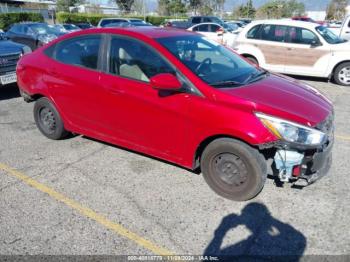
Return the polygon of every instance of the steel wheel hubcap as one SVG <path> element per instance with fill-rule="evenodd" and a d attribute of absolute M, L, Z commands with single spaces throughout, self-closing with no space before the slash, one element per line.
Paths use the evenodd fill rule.
<path fill-rule="evenodd" d="M 345 67 L 341 69 L 338 75 L 339 80 L 344 84 L 349 85 L 350 83 L 350 67 Z"/>
<path fill-rule="evenodd" d="M 54 114 L 50 109 L 45 107 L 40 111 L 39 115 L 42 128 L 48 133 L 52 133 L 55 131 L 56 127 L 56 123 Z"/>
<path fill-rule="evenodd" d="M 224 153 L 216 156 L 213 161 L 214 165 L 214 169 L 217 175 L 221 181 L 228 185 L 237 187 L 243 185 L 247 180 L 247 172 L 246 167 L 243 161 L 237 156 L 233 154 L 228 153 Z"/>

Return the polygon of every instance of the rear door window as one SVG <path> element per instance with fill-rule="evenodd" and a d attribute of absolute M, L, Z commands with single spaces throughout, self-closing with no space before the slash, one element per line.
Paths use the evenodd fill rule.
<path fill-rule="evenodd" d="M 203 24 L 198 26 L 196 31 L 203 32 L 209 32 L 209 25 L 207 24 Z"/>
<path fill-rule="evenodd" d="M 99 51 L 101 43 L 101 36 L 97 35 L 92 36 L 80 37 L 67 40 L 60 43 L 56 45 L 55 52 L 55 59 L 63 63 L 67 64 L 80 66 L 91 69 L 98 69 L 98 63 Z"/>
<path fill-rule="evenodd" d="M 199 17 L 195 17 L 192 19 L 192 23 L 195 24 L 201 23 L 201 18 Z"/>
<path fill-rule="evenodd" d="M 287 27 L 286 26 L 276 25 L 265 25 L 262 27 L 261 34 L 261 38 L 262 40 L 280 42 L 284 42 L 285 40 L 287 29 Z"/>

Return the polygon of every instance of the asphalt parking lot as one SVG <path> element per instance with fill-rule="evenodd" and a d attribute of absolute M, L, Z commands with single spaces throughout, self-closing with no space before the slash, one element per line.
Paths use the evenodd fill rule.
<path fill-rule="evenodd" d="M 138 255 L 178 254 L 183 255 L 229 254 L 274 255 L 350 255 L 350 236 L 349 232 L 350 212 L 350 171 L 350 133 L 349 129 L 350 99 L 350 88 L 341 87 L 319 79 L 300 79 L 314 86 L 327 95 L 334 104 L 336 116 L 336 140 L 333 152 L 333 165 L 329 175 L 313 185 L 301 190 L 287 185 L 278 188 L 272 179 L 268 179 L 264 189 L 259 196 L 249 202 L 233 202 L 220 197 L 210 190 L 201 176 L 179 167 L 82 136 L 75 136 L 59 141 L 53 141 L 46 138 L 36 128 L 32 115 L 33 103 L 27 104 L 20 98 L 15 85 L 0 89 L 0 255 L 22 254 L 41 255 Z"/>

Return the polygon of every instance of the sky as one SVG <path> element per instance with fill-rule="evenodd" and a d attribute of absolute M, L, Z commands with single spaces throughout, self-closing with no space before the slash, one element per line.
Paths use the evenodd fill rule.
<path fill-rule="evenodd" d="M 330 0 L 300 0 L 298 1 L 304 3 L 305 6 L 307 11 L 315 11 L 326 10 L 326 8 Z M 234 7 L 238 5 L 244 4 L 249 0 L 226 0 L 225 6 L 225 10 L 227 11 L 231 11 Z M 152 11 L 156 10 L 157 6 L 157 0 L 145 0 L 147 4 L 148 10 Z M 253 0 L 254 7 L 258 7 L 269 1 L 270 0 Z M 92 2 L 97 3 L 99 2 L 103 4 L 108 4 L 108 0 L 89 0 Z"/>

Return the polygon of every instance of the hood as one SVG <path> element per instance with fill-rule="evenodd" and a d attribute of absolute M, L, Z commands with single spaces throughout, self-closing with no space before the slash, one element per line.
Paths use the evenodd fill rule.
<path fill-rule="evenodd" d="M 21 44 L 16 43 L 9 40 L 0 40 L 0 55 L 6 54 L 9 53 L 13 53 L 22 52 L 24 46 Z"/>
<path fill-rule="evenodd" d="M 314 126 L 322 121 L 332 112 L 333 108 L 332 103 L 323 95 L 314 88 L 289 77 L 271 74 L 269 76 L 262 80 L 240 88 L 222 90 L 224 92 L 249 101 L 253 103 L 256 111 L 257 111 L 300 123 L 309 126 Z"/>
<path fill-rule="evenodd" d="M 331 50 L 334 51 L 345 51 L 350 52 L 350 41 L 345 41 L 347 42 L 336 44 L 331 44 L 329 45 Z"/>

